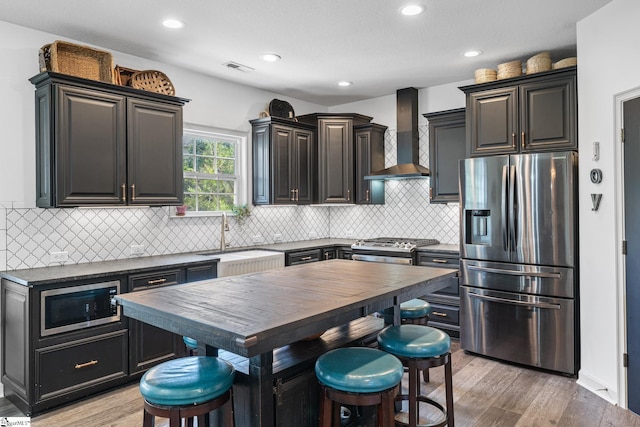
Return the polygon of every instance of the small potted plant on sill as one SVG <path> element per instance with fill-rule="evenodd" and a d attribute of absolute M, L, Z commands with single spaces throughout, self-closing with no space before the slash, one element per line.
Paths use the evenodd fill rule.
<path fill-rule="evenodd" d="M 247 204 L 243 204 L 245 205 L 234 205 L 232 209 L 232 212 L 234 215 L 238 224 L 243 225 L 245 221 L 251 214 L 251 212 Z"/>

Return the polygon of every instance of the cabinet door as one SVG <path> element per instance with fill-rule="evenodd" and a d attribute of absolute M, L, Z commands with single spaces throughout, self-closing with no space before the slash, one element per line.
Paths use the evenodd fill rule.
<path fill-rule="evenodd" d="M 570 150 L 577 149 L 576 97 L 576 85 L 575 76 L 566 78 L 549 80 L 520 85 L 520 134 L 521 152 L 527 152 L 537 150 Z"/>
<path fill-rule="evenodd" d="M 252 168 L 253 172 L 252 176 L 253 200 L 253 205 L 265 205 L 271 203 L 271 192 L 270 187 L 271 181 L 269 180 L 271 167 L 270 162 L 271 126 L 267 124 L 255 125 L 252 126 Z"/>
<path fill-rule="evenodd" d="M 294 130 L 293 139 L 293 164 L 292 166 L 295 171 L 295 195 L 296 203 L 301 204 L 310 204 L 314 200 L 314 196 L 313 192 L 316 174 L 315 159 L 315 148 L 313 132 L 304 130 Z"/>
<path fill-rule="evenodd" d="M 465 112 L 463 110 L 440 118 L 429 121 L 429 165 L 431 174 L 430 185 L 430 203 L 438 203 L 459 202 L 459 160 L 465 158 L 466 145 Z"/>
<path fill-rule="evenodd" d="M 467 100 L 467 129 L 468 153 L 471 157 L 500 154 L 518 153 L 517 141 L 518 125 L 517 103 L 518 87 L 508 87 L 508 88 L 483 91 L 469 94 Z"/>
<path fill-rule="evenodd" d="M 293 129 L 284 126 L 273 125 L 272 131 L 272 135 L 273 175 L 272 179 L 273 183 L 273 204 L 291 204 L 295 202 L 295 156 L 292 156 L 293 150 Z"/>
<path fill-rule="evenodd" d="M 70 87 L 61 85 L 56 87 L 55 144 L 51 149 L 55 152 L 57 177 L 55 182 L 48 185 L 39 183 L 39 188 L 49 188 L 56 192 L 55 197 L 58 206 L 76 206 L 102 204 L 126 204 L 122 193 L 125 180 L 126 153 L 125 148 L 125 110 L 126 106 L 124 97 L 82 88 Z M 40 172 L 39 179 L 45 179 L 49 174 Z"/>
<path fill-rule="evenodd" d="M 355 137 L 354 141 L 355 149 L 355 204 L 384 204 L 385 198 L 385 188 L 383 180 L 365 180 L 364 177 L 378 170 L 384 169 L 384 133 L 387 127 L 372 124 L 358 128 L 355 132 Z"/>
<path fill-rule="evenodd" d="M 353 169 L 353 130 L 352 119 L 333 119 L 327 118 L 318 121 L 319 167 L 320 182 L 319 186 L 320 196 L 320 203 L 355 203 L 352 196 L 354 176 Z"/>
<path fill-rule="evenodd" d="M 129 99 L 127 108 L 128 124 L 128 184 L 129 204 L 136 205 L 182 205 L 183 197 L 182 139 L 182 110 L 180 106 L 151 101 L 136 99 Z"/>

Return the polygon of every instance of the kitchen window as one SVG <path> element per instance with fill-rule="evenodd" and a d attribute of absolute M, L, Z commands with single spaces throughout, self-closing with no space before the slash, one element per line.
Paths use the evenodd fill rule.
<path fill-rule="evenodd" d="M 246 153 L 247 135 L 240 132 L 192 125 L 186 125 L 183 132 L 184 203 L 187 207 L 188 215 L 195 215 L 214 212 L 231 211 L 234 205 L 243 204 L 246 199 Z"/>

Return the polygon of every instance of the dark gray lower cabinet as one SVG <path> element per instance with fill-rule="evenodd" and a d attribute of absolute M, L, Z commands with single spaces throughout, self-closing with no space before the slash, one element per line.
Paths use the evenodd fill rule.
<path fill-rule="evenodd" d="M 429 325 L 443 330 L 453 337 L 459 337 L 459 310 L 460 310 L 458 277 L 454 277 L 448 280 L 450 282 L 448 286 L 436 292 L 425 295 L 423 299 L 427 300 L 431 305 L 433 310 L 429 318 Z M 459 267 L 459 254 L 455 253 L 433 252 L 420 251 L 418 254 L 418 265 L 423 266 L 458 269 Z"/>

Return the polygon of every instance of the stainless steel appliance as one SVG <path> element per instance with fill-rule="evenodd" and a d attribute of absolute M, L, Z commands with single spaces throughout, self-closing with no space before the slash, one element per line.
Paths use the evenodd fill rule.
<path fill-rule="evenodd" d="M 46 336 L 114 322 L 120 320 L 120 307 L 116 304 L 115 296 L 120 292 L 120 281 L 110 281 L 108 282 L 98 283 L 45 290 L 40 293 L 41 329 L 41 336 Z"/>
<path fill-rule="evenodd" d="M 460 162 L 461 220 L 461 271 L 460 284 L 461 322 L 460 329 L 461 347 L 469 351 L 518 363 L 576 375 L 578 369 L 577 294 L 577 152 L 555 152 L 466 159 Z"/>
<path fill-rule="evenodd" d="M 418 239 L 396 238 L 381 237 L 377 238 L 361 240 L 356 241 L 351 247 L 353 252 L 352 260 L 375 262 L 410 264 L 415 264 L 415 252 L 417 248 L 437 244 L 440 242 L 435 239 Z"/>

